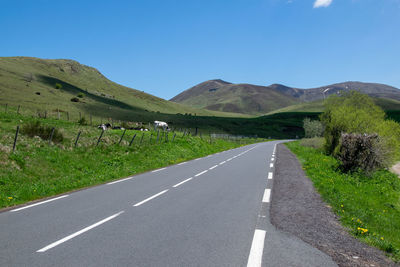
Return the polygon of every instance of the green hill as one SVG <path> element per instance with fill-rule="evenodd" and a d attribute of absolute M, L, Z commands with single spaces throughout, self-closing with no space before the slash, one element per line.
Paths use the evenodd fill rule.
<path fill-rule="evenodd" d="M 21 105 L 21 109 L 34 111 L 39 110 L 51 112 L 59 109 L 64 116 L 67 111 L 70 115 L 80 113 L 99 117 L 123 120 L 133 120 L 144 121 L 153 119 L 159 113 L 170 114 L 183 113 L 207 116 L 244 116 L 239 114 L 232 114 L 199 109 L 172 102 L 120 85 L 109 80 L 96 69 L 81 64 L 75 61 L 62 59 L 54 60 L 24 57 L 2 57 L 0 61 L 0 104 L 7 104 L 13 106 Z M 75 102 L 71 101 L 74 97 Z"/>

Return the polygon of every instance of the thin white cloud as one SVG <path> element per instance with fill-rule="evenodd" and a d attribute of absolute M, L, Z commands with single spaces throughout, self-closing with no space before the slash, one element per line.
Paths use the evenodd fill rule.
<path fill-rule="evenodd" d="M 331 4 L 333 0 L 317 0 L 314 2 L 314 6 L 313 6 L 314 8 L 327 7 L 330 5 L 331 5 Z"/>

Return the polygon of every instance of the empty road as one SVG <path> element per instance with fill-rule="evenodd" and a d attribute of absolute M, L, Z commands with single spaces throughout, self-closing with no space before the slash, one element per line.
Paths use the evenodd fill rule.
<path fill-rule="evenodd" d="M 336 266 L 328 256 L 298 239 L 275 229 L 269 222 L 269 209 L 274 171 L 276 141 L 250 145 L 112 182 L 0 213 L 0 266 L 266 266 Z"/>

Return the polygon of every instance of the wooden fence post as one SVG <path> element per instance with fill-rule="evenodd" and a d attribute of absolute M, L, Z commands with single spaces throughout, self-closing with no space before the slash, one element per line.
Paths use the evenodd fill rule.
<path fill-rule="evenodd" d="M 8 103 L 6 103 L 5 106 L 5 113 L 7 113 L 8 105 Z"/>
<path fill-rule="evenodd" d="M 50 146 L 54 133 L 55 129 L 53 126 L 49 139 L 49 144 Z"/>
<path fill-rule="evenodd" d="M 176 133 L 174 133 L 172 140 L 173 143 L 176 136 Z"/>
<path fill-rule="evenodd" d="M 143 133 L 140 141 L 139 146 L 141 145 L 144 137 L 144 133 Z"/>
<path fill-rule="evenodd" d="M 81 116 L 81 112 L 79 112 L 79 119 L 80 121 L 82 117 Z"/>
<path fill-rule="evenodd" d="M 75 142 L 74 146 L 77 147 L 77 145 L 79 138 L 81 134 L 81 131 L 79 131 L 77 136 Z"/>
<path fill-rule="evenodd" d="M 67 119 L 69 122 L 69 112 L 67 110 Z"/>
<path fill-rule="evenodd" d="M 16 130 L 15 139 L 14 137 L 13 152 L 14 152 L 16 148 L 16 146 L 19 130 L 19 125 L 18 125 Z"/>
<path fill-rule="evenodd" d="M 131 140 L 129 144 L 129 146 L 131 146 L 136 136 L 136 135 L 135 133 Z"/>
<path fill-rule="evenodd" d="M 127 129 L 125 129 L 118 143 L 119 144 L 120 144 L 125 134 L 126 130 Z"/>
<path fill-rule="evenodd" d="M 20 110 L 20 105 L 18 105 L 17 112 L 18 115 Z"/>
<path fill-rule="evenodd" d="M 104 129 L 103 129 L 99 137 L 97 142 L 96 147 L 98 146 L 104 133 Z"/>

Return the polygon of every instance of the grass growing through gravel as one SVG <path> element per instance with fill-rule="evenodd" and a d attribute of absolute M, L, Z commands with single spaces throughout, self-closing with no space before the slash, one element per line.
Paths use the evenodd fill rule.
<path fill-rule="evenodd" d="M 354 174 L 343 174 L 337 169 L 338 165 L 338 161 L 331 156 L 327 156 L 317 149 L 300 145 L 300 142 L 293 142 L 285 144 L 291 151 L 296 154 L 304 169 L 307 175 L 311 180 L 323 199 L 331 206 L 333 211 L 339 216 L 343 225 L 348 228 L 352 235 L 366 243 L 379 248 L 387 253 L 390 257 L 396 261 L 400 261 L 400 179 L 395 175 L 386 170 L 381 170 L 376 172 L 370 177 L 358 173 Z"/>
<path fill-rule="evenodd" d="M 211 145 L 209 136 L 198 137 L 188 136 L 182 137 L 183 133 L 179 132 L 172 143 L 173 133 L 168 133 L 168 143 L 165 136 L 160 134 L 160 141 L 156 145 L 157 132 L 142 132 L 127 129 L 123 141 L 118 145 L 123 130 L 106 130 L 98 147 L 95 146 L 101 131 L 93 126 L 83 126 L 73 122 L 51 119 L 39 119 L 40 125 L 57 128 L 64 138 L 58 143 L 49 144 L 48 140 L 44 140 L 37 136 L 32 138 L 25 134 L 19 133 L 16 152 L 12 153 L 12 148 L 16 126 L 36 122 L 37 118 L 2 112 L 0 116 L 0 208 L 11 206 L 33 200 L 58 194 L 76 189 L 103 183 L 109 181 L 203 156 L 225 150 L 237 147 L 246 143 L 254 143 L 263 139 L 246 139 L 241 142 L 218 139 L 213 139 Z M 82 131 L 77 148 L 73 147 L 78 131 Z M 130 147 L 129 144 L 134 134 L 138 135 Z"/>

